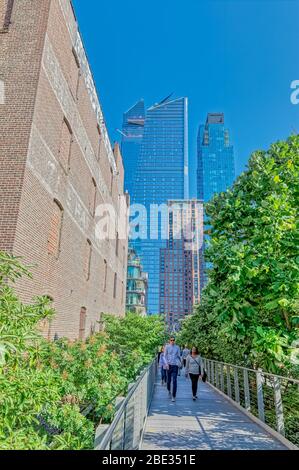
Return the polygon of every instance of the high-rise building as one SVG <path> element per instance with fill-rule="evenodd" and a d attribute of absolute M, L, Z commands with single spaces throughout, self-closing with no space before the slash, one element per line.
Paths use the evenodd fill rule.
<path fill-rule="evenodd" d="M 83 338 L 98 327 L 97 321 L 101 312 L 124 315 L 127 267 L 127 238 L 119 233 L 124 227 L 116 226 L 110 229 L 111 238 L 99 239 L 97 229 L 98 219 L 97 208 L 102 204 L 109 204 L 119 214 L 119 202 L 123 195 L 124 172 L 119 146 L 112 149 L 99 101 L 70 0 L 11 1 L 0 0 L 0 75 L 5 91 L 5 102 L 0 104 L 0 249 L 24 258 L 24 263 L 32 265 L 33 281 L 25 277 L 16 281 L 16 289 L 23 301 L 30 302 L 36 295 L 45 295 L 51 298 L 57 314 L 50 324 L 44 324 L 43 333 L 50 339 L 56 337 Z"/>
<path fill-rule="evenodd" d="M 127 290 L 126 305 L 127 311 L 137 313 L 142 316 L 146 316 L 146 302 L 147 292 L 148 278 L 147 273 L 144 273 L 142 267 L 140 258 L 137 256 L 135 251 L 131 248 L 129 248 L 128 255 L 128 262 L 127 285 Z"/>
<path fill-rule="evenodd" d="M 176 332 L 180 327 L 180 321 L 188 315 L 193 314 L 194 306 L 200 302 L 202 276 L 201 253 L 203 238 L 203 202 L 195 199 L 193 200 L 176 200 L 168 202 L 168 234 L 167 247 L 161 249 L 160 258 L 160 311 L 164 316 L 169 332 Z"/>
<path fill-rule="evenodd" d="M 125 182 L 124 186 L 131 196 L 133 189 L 133 183 L 135 180 L 135 175 L 143 137 L 145 117 L 145 110 L 144 101 L 140 100 L 131 107 L 128 111 L 124 113 L 123 118 L 121 151 L 125 158 L 124 162 L 125 168 Z"/>
<path fill-rule="evenodd" d="M 235 175 L 234 148 L 230 143 L 229 132 L 225 127 L 224 122 L 224 113 L 209 113 L 207 117 L 206 124 L 199 127 L 198 138 L 198 148 L 197 193 L 198 198 L 206 203 L 210 201 L 215 194 L 226 190 L 234 183 Z M 204 262 L 204 248 L 206 244 L 205 242 L 202 252 L 203 262 L 203 277 L 202 288 L 207 282 L 207 269 L 211 268 L 211 264 Z M 208 228 L 208 220 L 205 216 L 205 228 Z M 205 236 L 205 241 L 209 238 Z"/>
<path fill-rule="evenodd" d="M 214 194 L 225 191 L 228 187 L 232 185 L 235 178 L 235 174 L 234 151 L 233 147 L 230 143 L 229 132 L 224 125 L 224 114 L 220 113 L 209 113 L 207 117 L 206 124 L 200 126 L 198 134 L 198 162 L 197 185 L 197 198 L 206 202 L 210 201 Z"/>
<path fill-rule="evenodd" d="M 148 273 L 148 291 L 147 302 L 148 314 L 155 314 L 159 312 L 160 270 L 159 261 L 160 249 L 166 246 L 162 228 L 167 222 L 167 200 L 172 199 L 181 199 L 188 198 L 188 103 L 186 98 L 172 99 L 168 98 L 146 110 L 143 137 L 132 188 L 131 199 L 131 204 L 142 204 L 146 211 L 139 218 L 135 234 L 131 239 L 132 245 L 141 259 L 144 270 Z M 159 205 L 164 205 L 159 215 L 155 210 Z M 127 158 L 126 151 L 123 152 L 125 163 Z"/>

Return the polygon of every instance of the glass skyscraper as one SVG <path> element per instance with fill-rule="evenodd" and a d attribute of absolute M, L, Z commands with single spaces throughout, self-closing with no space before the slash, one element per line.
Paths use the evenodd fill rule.
<path fill-rule="evenodd" d="M 124 162 L 125 170 L 125 177 L 124 188 L 132 197 L 133 183 L 135 180 L 135 174 L 143 137 L 145 117 L 145 110 L 144 101 L 140 100 L 131 107 L 128 111 L 124 113 L 123 118 L 121 151 L 123 156 L 125 156 Z"/>
<path fill-rule="evenodd" d="M 234 149 L 230 143 L 229 132 L 224 125 L 224 113 L 209 113 L 207 117 L 206 124 L 199 127 L 198 138 L 198 147 L 197 194 L 198 199 L 202 200 L 206 203 L 210 201 L 216 193 L 222 192 L 229 188 L 233 183 L 235 178 L 235 172 Z M 206 285 L 207 279 L 206 269 L 211 268 L 211 264 L 205 263 L 203 258 L 202 262 L 205 267 L 202 279 L 202 285 Z M 205 216 L 205 229 L 208 229 L 208 221 Z M 204 258 L 204 242 L 202 257 Z M 205 241 L 208 241 L 208 236 L 205 236 Z"/>
<path fill-rule="evenodd" d="M 188 170 L 188 98 L 168 99 L 152 106 L 146 111 L 142 140 L 136 168 L 133 173 L 126 175 L 126 180 L 132 180 L 126 185 L 131 188 L 131 204 L 142 204 L 147 210 L 147 219 L 139 219 L 138 228 L 147 222 L 146 236 L 131 240 L 131 244 L 141 259 L 144 271 L 148 273 L 148 287 L 147 306 L 148 314 L 154 314 L 159 313 L 160 269 L 160 249 L 166 247 L 166 240 L 161 237 L 161 228 L 168 216 L 167 201 L 171 199 L 183 199 L 189 197 Z M 159 205 L 165 204 L 165 211 L 160 215 L 150 215 L 151 205 Z M 128 157 L 126 147 L 122 146 L 124 162 L 126 172 L 130 171 L 130 155 Z M 154 236 L 149 229 L 157 223 L 160 228 Z M 126 134 L 124 127 L 122 132 Z"/>
<path fill-rule="evenodd" d="M 198 162 L 197 185 L 197 198 L 206 202 L 210 201 L 214 194 L 224 191 L 233 184 L 235 177 L 234 148 L 230 145 L 229 132 L 224 125 L 224 114 L 220 113 L 209 113 L 205 125 L 200 126 L 198 134 Z"/>

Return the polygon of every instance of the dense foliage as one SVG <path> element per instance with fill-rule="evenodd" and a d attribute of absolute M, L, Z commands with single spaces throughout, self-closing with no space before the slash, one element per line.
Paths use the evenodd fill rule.
<path fill-rule="evenodd" d="M 19 300 L 12 287 L 15 279 L 28 273 L 19 260 L 0 252 L 0 449 L 88 449 L 93 448 L 95 426 L 101 422 L 109 422 L 113 416 L 115 398 L 126 393 L 128 385 L 154 356 L 159 345 L 164 343 L 164 326 L 159 317 L 142 318 L 132 314 L 122 319 L 105 316 L 105 331 L 93 335 L 84 342 L 64 339 L 54 342 L 49 342 L 42 338 L 39 332 L 39 325 L 42 320 L 51 318 L 55 313 L 51 308 L 48 299 L 38 298 L 30 305 L 25 305 Z"/>
<path fill-rule="evenodd" d="M 215 196 L 206 208 L 210 226 L 208 246 L 206 255 L 212 266 L 209 275 L 209 282 L 203 294 L 202 302 L 192 317 L 185 321 L 180 337 L 181 342 L 198 344 L 202 354 L 208 357 L 234 363 L 249 365 L 273 372 L 279 371 L 285 375 L 297 373 L 294 347 L 299 338 L 299 185 L 299 136 L 291 136 L 288 140 L 273 144 L 267 152 L 257 151 L 251 156 L 247 171 L 242 174 L 231 189 Z"/>

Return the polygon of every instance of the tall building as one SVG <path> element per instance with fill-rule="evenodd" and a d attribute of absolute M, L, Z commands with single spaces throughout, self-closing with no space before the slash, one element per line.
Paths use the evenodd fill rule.
<path fill-rule="evenodd" d="M 131 198 L 131 204 L 142 204 L 147 211 L 139 217 L 135 233 L 131 238 L 132 245 L 141 259 L 144 270 L 148 273 L 148 293 L 147 302 L 148 314 L 159 314 L 159 298 L 160 282 L 159 263 L 160 249 L 164 247 L 166 242 L 163 236 L 163 227 L 167 222 L 167 200 L 172 199 L 179 199 L 188 198 L 188 105 L 187 98 L 172 99 L 168 98 L 150 107 L 146 112 L 142 142 L 133 183 Z M 153 206 L 164 205 L 159 215 Z M 127 156 L 124 151 L 124 159 L 126 163 Z"/>
<path fill-rule="evenodd" d="M 142 316 L 146 316 L 146 302 L 147 294 L 148 278 L 147 273 L 144 273 L 142 267 L 140 259 L 132 248 L 129 248 L 128 255 L 128 262 L 127 285 L 127 292 L 126 305 L 127 311 L 137 313 Z"/>
<path fill-rule="evenodd" d="M 206 124 L 199 127 L 198 138 L 198 159 L 197 182 L 197 192 L 198 198 L 206 203 L 210 201 L 216 193 L 224 192 L 234 183 L 235 175 L 234 148 L 230 143 L 229 132 L 225 127 L 224 122 L 224 113 L 209 113 L 207 117 Z M 203 277 L 202 288 L 207 282 L 207 269 L 211 268 L 210 264 L 204 261 L 204 244 L 202 252 L 203 264 Z M 205 216 L 205 228 L 208 229 L 208 222 Z M 204 240 L 207 241 L 207 235 Z"/>
<path fill-rule="evenodd" d="M 224 114 L 220 113 L 209 113 L 207 117 L 206 124 L 200 126 L 198 134 L 198 161 L 197 184 L 197 198 L 206 202 L 210 201 L 215 193 L 223 192 L 234 183 L 235 175 L 234 150 L 230 143 L 229 132 L 224 125 Z"/>
<path fill-rule="evenodd" d="M 168 202 L 168 234 L 167 247 L 161 249 L 160 260 L 160 311 L 164 316 L 169 332 L 176 332 L 180 327 L 180 321 L 188 315 L 193 314 L 194 306 L 200 302 L 202 276 L 201 253 L 203 238 L 203 202 L 195 199 L 193 200 L 176 200 Z"/>
<path fill-rule="evenodd" d="M 133 189 L 133 183 L 135 180 L 135 175 L 143 137 L 145 118 L 145 110 L 144 101 L 141 100 L 136 103 L 123 115 L 122 138 L 121 148 L 122 154 L 126 156 L 124 161 L 125 169 L 125 189 L 131 196 Z"/>
<path fill-rule="evenodd" d="M 101 108 L 70 0 L 0 0 L 0 77 L 5 87 L 5 103 L 0 105 L 0 194 L 0 249 L 24 258 L 24 263 L 32 265 L 33 281 L 26 278 L 17 281 L 16 288 L 23 301 L 28 302 L 36 295 L 47 295 L 52 299 L 57 315 L 51 324 L 44 324 L 44 334 L 49 338 L 64 336 L 72 338 L 83 338 L 95 329 L 101 312 L 125 315 L 127 260 L 127 239 L 119 234 L 124 227 L 115 226 L 109 238 L 99 240 L 97 228 L 98 222 L 97 208 L 103 203 L 110 204 L 119 215 L 119 201 L 123 195 L 124 173 L 121 154 L 117 145 L 112 149 L 104 122 Z"/>

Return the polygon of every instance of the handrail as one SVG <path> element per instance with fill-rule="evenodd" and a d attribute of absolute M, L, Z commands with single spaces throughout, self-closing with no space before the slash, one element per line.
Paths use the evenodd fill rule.
<path fill-rule="evenodd" d="M 265 427 L 286 443 L 289 447 L 298 449 L 299 445 L 299 426 L 297 417 L 299 412 L 299 380 L 290 377 L 273 374 L 265 372 L 261 369 L 254 369 L 210 359 L 202 358 L 208 381 L 211 385 L 227 396 L 231 400 L 260 422 Z"/>
<path fill-rule="evenodd" d="M 291 381 L 298 384 L 299 386 L 299 379 L 291 378 L 293 377 L 283 376 L 279 375 L 270 373 L 265 371 L 261 369 L 254 369 L 243 366 L 241 366 L 233 364 L 220 361 L 215 361 L 217 360 L 202 358 L 204 359 L 217 363 L 236 368 L 241 369 L 245 369 L 252 372 L 260 372 L 264 375 L 270 376 L 273 377 L 273 376 L 278 378 Z"/>
<path fill-rule="evenodd" d="M 125 450 L 126 444 L 126 428 L 127 426 L 126 417 L 129 406 L 133 406 L 133 412 L 130 419 L 134 421 L 138 413 L 142 415 L 138 418 L 142 418 L 135 422 L 140 428 L 138 431 L 140 438 L 143 429 L 144 423 L 152 396 L 156 373 L 157 360 L 155 359 L 150 365 L 146 367 L 140 375 L 137 381 L 129 386 L 129 390 L 127 395 L 120 404 L 112 423 L 108 426 L 101 441 L 96 447 L 97 450 L 104 450 L 108 448 L 110 449 L 118 427 L 121 425 L 120 436 L 116 436 L 120 442 L 120 447 L 116 447 Z M 131 442 L 131 445 L 137 447 L 140 442 Z M 147 391 L 150 385 L 150 390 L 145 398 L 145 387 Z M 138 394 L 139 400 L 134 400 L 134 394 Z"/>

